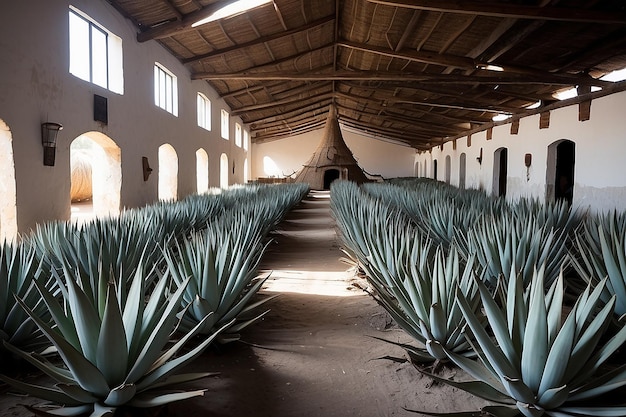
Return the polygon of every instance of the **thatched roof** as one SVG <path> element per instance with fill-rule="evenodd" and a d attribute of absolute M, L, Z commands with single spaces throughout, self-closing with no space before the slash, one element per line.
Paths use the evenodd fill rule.
<path fill-rule="evenodd" d="M 604 92 L 626 88 L 626 83 L 615 84 L 598 80 L 604 74 L 626 66 L 626 3 L 622 0 L 485 0 L 467 1 L 437 0 L 279 0 L 235 16 L 194 27 L 194 23 L 231 0 L 107 0 L 137 26 L 139 42 L 158 41 L 188 67 L 192 78 L 206 80 L 250 129 L 253 141 L 261 142 L 323 128 L 329 104 L 336 103 L 340 124 L 370 135 L 400 141 L 421 150 L 490 125 L 495 114 L 521 115 L 544 110 L 556 102 L 552 93 L 578 85 L 586 93 L 593 87 L 602 87 Z M 542 108 L 531 110 L 525 108 L 540 101 Z"/>
<path fill-rule="evenodd" d="M 368 181 L 367 177 L 359 166 L 351 151 L 348 147 L 345 142 L 338 122 L 336 109 L 334 106 L 330 106 L 324 130 L 319 145 L 309 160 L 298 173 L 295 179 L 296 182 L 304 182 L 309 183 L 312 189 L 321 189 L 328 188 L 325 183 L 324 178 L 325 172 L 329 169 L 337 170 L 337 178 L 348 179 L 357 183 L 362 183 Z"/>

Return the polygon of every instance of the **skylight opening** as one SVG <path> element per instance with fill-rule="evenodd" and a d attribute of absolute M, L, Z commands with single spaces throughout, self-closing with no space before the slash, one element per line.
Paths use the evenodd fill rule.
<path fill-rule="evenodd" d="M 626 68 L 624 68 L 620 70 L 616 70 L 601 77 L 600 80 L 613 82 L 617 82 L 626 80 Z"/>
<path fill-rule="evenodd" d="M 552 95 L 557 99 L 560 100 L 564 100 L 576 97 L 578 96 L 578 91 L 577 87 L 573 87 L 571 88 Z M 602 87 L 592 86 L 591 88 L 591 92 L 596 92 L 602 90 Z"/>
<path fill-rule="evenodd" d="M 219 9 L 209 16 L 192 24 L 192 27 L 197 27 L 201 25 L 225 18 L 234 16 L 266 4 L 271 2 L 274 0 L 237 0 Z"/>
<path fill-rule="evenodd" d="M 509 114 L 504 114 L 502 113 L 492 117 L 492 120 L 495 122 L 503 121 L 508 119 L 512 116 Z"/>
<path fill-rule="evenodd" d="M 489 64 L 481 64 L 476 67 L 479 69 L 491 71 L 502 72 L 504 71 L 504 68 L 500 66 Z"/>
<path fill-rule="evenodd" d="M 542 103 L 542 101 L 540 100 L 526 107 L 526 109 L 532 110 L 530 109 L 536 109 L 540 107 Z"/>

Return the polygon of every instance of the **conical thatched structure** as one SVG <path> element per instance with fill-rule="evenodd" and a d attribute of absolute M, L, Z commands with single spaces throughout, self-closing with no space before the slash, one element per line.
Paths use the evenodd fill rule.
<path fill-rule="evenodd" d="M 319 146 L 311 158 L 297 175 L 295 181 L 308 183 L 313 190 L 326 190 L 330 188 L 330 184 L 336 179 L 344 179 L 353 181 L 357 183 L 362 183 L 369 180 L 358 165 L 350 150 L 345 143 L 340 128 L 335 107 L 331 105 L 322 139 Z"/>

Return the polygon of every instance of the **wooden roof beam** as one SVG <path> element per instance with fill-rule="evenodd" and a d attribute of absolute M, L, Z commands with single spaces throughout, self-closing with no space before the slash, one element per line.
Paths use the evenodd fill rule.
<path fill-rule="evenodd" d="M 435 2 L 428 0 L 366 0 L 370 2 L 389 6 L 420 10 L 499 17 L 507 18 L 562 21 L 607 24 L 626 24 L 626 13 L 618 10 L 610 11 L 605 11 L 564 7 L 547 7 L 529 6 L 505 3 L 474 2 L 453 0 L 439 0 Z"/>
<path fill-rule="evenodd" d="M 240 44 L 234 45 L 230 47 L 216 50 L 206 54 L 198 55 L 194 57 L 181 60 L 184 64 L 188 64 L 197 62 L 217 56 L 255 46 L 262 45 L 265 43 L 294 35 L 295 34 L 302 33 L 314 28 L 325 24 L 334 20 L 335 19 L 334 15 L 330 15 L 312 22 L 306 25 L 302 26 L 286 31 L 276 33 L 272 35 L 265 36 L 251 41 Z"/>

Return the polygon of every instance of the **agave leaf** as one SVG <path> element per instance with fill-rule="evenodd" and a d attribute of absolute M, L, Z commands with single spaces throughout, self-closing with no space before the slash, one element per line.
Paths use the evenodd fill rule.
<path fill-rule="evenodd" d="M 123 405 L 129 402 L 135 395 L 137 391 L 137 386 L 134 384 L 123 384 L 112 389 L 109 394 L 104 401 L 104 405 L 108 407 L 118 407 Z"/>
<path fill-rule="evenodd" d="M 82 402 L 76 400 L 62 391 L 55 389 L 29 384 L 0 374 L 0 379 L 19 391 L 21 391 L 33 396 L 57 403 L 73 406 L 82 404 Z"/>
<path fill-rule="evenodd" d="M 37 317 L 33 313 L 19 298 L 17 300 L 46 336 L 56 347 L 58 352 L 76 380 L 81 387 L 99 396 L 103 396 L 107 394 L 109 390 L 108 384 L 100 371 L 84 356 L 70 344 L 58 333 Z"/>
<path fill-rule="evenodd" d="M 588 382 L 572 391 L 570 398 L 571 401 L 578 401 L 592 398 L 626 385 L 626 365 L 622 365 L 617 368 L 598 376 L 598 377 L 592 379 Z"/>
<path fill-rule="evenodd" d="M 561 412 L 568 416 L 579 416 L 584 417 L 588 416 L 609 417 L 623 417 L 626 413 L 626 406 L 606 407 L 599 407 L 569 406 L 558 408 Z"/>
<path fill-rule="evenodd" d="M 470 308 L 464 296 L 457 289 L 457 301 L 464 314 L 468 324 L 477 340 L 482 350 L 488 359 L 489 363 L 493 366 L 501 378 L 505 376 L 512 378 L 520 378 L 519 371 L 509 361 L 504 354 L 496 345 L 489 336 L 474 313 Z"/>
<path fill-rule="evenodd" d="M 91 413 L 90 417 L 113 417 L 117 408 L 114 406 L 109 406 L 98 403 L 95 403 L 93 408 L 94 408 L 92 413 Z"/>
<path fill-rule="evenodd" d="M 94 308 L 93 304 L 89 299 L 85 292 L 81 290 L 71 276 L 67 275 L 66 283 L 68 290 L 68 304 L 72 313 L 72 317 L 83 355 L 93 364 L 97 363 L 96 355 L 98 344 L 98 334 L 100 327 L 100 319 L 98 313 Z"/>
<path fill-rule="evenodd" d="M 188 382 L 209 377 L 221 375 L 219 372 L 203 372 L 201 373 L 192 373 L 178 374 L 172 375 L 168 377 L 162 381 L 151 385 L 150 391 L 172 385 L 179 385 Z"/>
<path fill-rule="evenodd" d="M 567 318 L 565 323 L 556 337 L 548 355 L 540 385 L 538 391 L 540 397 L 544 391 L 557 387 L 562 382 L 570 361 L 576 328 L 575 315 L 570 314 Z"/>
<path fill-rule="evenodd" d="M 63 368 L 56 367 L 48 362 L 38 359 L 34 354 L 25 352 L 17 348 L 3 340 L 3 344 L 6 349 L 12 353 L 22 358 L 43 372 L 57 381 L 64 383 L 70 384 L 75 382 L 70 372 Z"/>
<path fill-rule="evenodd" d="M 23 405 L 25 408 L 37 416 L 42 416 L 47 417 L 51 415 L 54 416 L 63 416 L 67 417 L 76 416 L 82 416 L 89 412 L 93 412 L 93 404 L 86 404 L 88 405 L 70 406 L 61 406 L 56 408 L 43 410 L 38 407 L 35 407 L 27 405 Z"/>
<path fill-rule="evenodd" d="M 534 393 L 530 387 L 526 384 L 524 380 L 520 379 L 515 379 L 505 376 L 502 378 L 502 382 L 505 388 L 512 398 L 519 402 L 527 404 L 533 404 L 535 401 L 535 397 Z"/>
<path fill-rule="evenodd" d="M 98 342 L 96 356 L 98 370 L 99 368 L 110 386 L 116 386 L 123 382 L 126 375 L 128 360 L 128 349 L 124 325 L 117 298 L 114 284 L 108 284 L 106 302 Z"/>
<path fill-rule="evenodd" d="M 165 363 L 151 372 L 140 380 L 137 386 L 137 391 L 142 392 L 150 388 L 150 386 L 162 378 L 166 378 L 171 374 L 197 357 L 210 345 L 220 332 L 229 327 L 233 323 L 228 323 L 204 340 L 199 345 L 182 355 Z M 197 332 L 197 329 L 193 329 L 191 333 Z M 196 327 L 201 327 L 201 322 Z"/>
<path fill-rule="evenodd" d="M 79 386 L 75 384 L 68 384 L 60 383 L 55 386 L 61 391 L 72 398 L 76 401 L 81 404 L 90 403 L 94 403 L 99 400 L 91 393 L 85 390 Z"/>
<path fill-rule="evenodd" d="M 443 413 L 439 413 L 406 409 L 407 411 L 437 417 L 483 417 L 481 416 L 489 417 L 515 417 L 519 416 L 519 409 L 503 406 L 486 406 L 479 411 L 457 412 Z"/>
<path fill-rule="evenodd" d="M 524 347 L 522 351 L 521 364 L 522 378 L 525 384 L 534 392 L 538 391 L 546 361 L 548 356 L 548 337 L 547 314 L 545 302 L 544 285 L 543 277 L 544 273 L 543 266 L 534 277 L 531 287 L 531 295 L 528 319 L 523 341 Z M 530 402 L 533 400 L 519 400 L 523 402 Z"/>
<path fill-rule="evenodd" d="M 148 392 L 137 396 L 130 401 L 128 405 L 139 408 L 149 408 L 164 405 L 173 402 L 204 395 L 205 390 L 198 390 L 194 391 L 189 391 L 158 395 L 150 395 Z"/>
<path fill-rule="evenodd" d="M 566 384 L 560 387 L 552 388 L 543 391 L 537 399 L 537 403 L 543 408 L 549 410 L 556 409 L 568 400 L 569 394 L 569 388 Z"/>
<path fill-rule="evenodd" d="M 480 381 L 456 381 L 439 377 L 439 376 L 420 370 L 420 372 L 439 382 L 453 387 L 458 388 L 475 395 L 488 401 L 495 402 L 501 404 L 515 404 L 508 395 L 502 393 L 487 383 Z"/>

